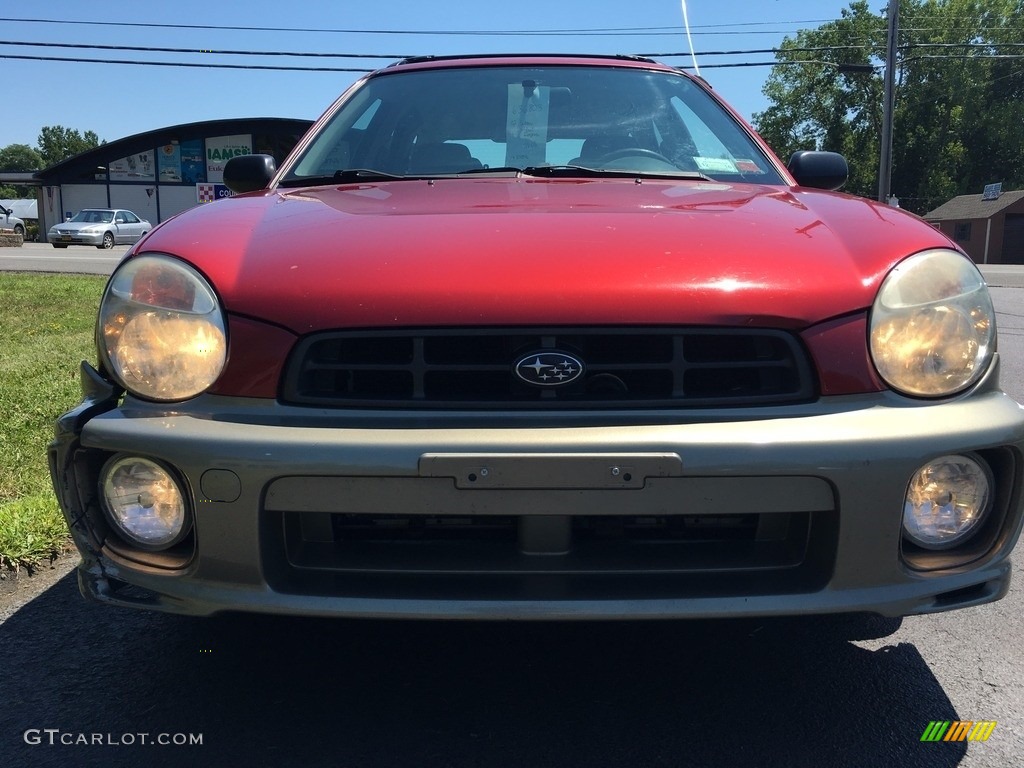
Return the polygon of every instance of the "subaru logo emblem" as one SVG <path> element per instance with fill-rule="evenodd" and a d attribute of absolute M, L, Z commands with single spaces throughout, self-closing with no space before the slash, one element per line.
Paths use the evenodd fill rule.
<path fill-rule="evenodd" d="M 568 384 L 580 378 L 584 372 L 584 364 L 578 359 L 565 353 L 552 351 L 539 351 L 529 353 L 518 360 L 515 365 L 515 373 L 518 378 L 529 384 L 539 386 L 560 386 Z"/>

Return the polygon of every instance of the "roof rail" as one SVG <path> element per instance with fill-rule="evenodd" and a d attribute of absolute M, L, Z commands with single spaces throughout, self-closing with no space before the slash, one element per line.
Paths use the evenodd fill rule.
<path fill-rule="evenodd" d="M 408 57 L 387 66 L 392 66 L 438 61 L 464 60 L 492 58 L 553 58 L 626 60 L 653 64 L 658 62 L 650 58 L 636 55 L 622 54 L 581 54 L 559 53 L 495 53 L 491 54 L 463 54 L 441 55 L 424 55 Z"/>

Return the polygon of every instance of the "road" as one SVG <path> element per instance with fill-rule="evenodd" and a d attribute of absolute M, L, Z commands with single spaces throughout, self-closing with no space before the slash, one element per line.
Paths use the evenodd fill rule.
<path fill-rule="evenodd" d="M 128 246 L 116 246 L 112 249 L 105 250 L 84 246 L 71 246 L 65 249 L 57 249 L 46 243 L 26 243 L 20 248 L 0 248 L 0 271 L 55 272 L 108 275 L 112 272 L 128 249 Z"/>
<path fill-rule="evenodd" d="M 0 752 L 8 765 L 187 766 L 509 766 L 514 768 L 692 766 L 873 766 L 1003 768 L 1024 763 L 1024 576 L 1018 566 L 1011 593 L 998 604 L 900 621 L 800 620 L 722 622 L 485 624 L 322 620 L 240 616 L 203 620 L 108 608 L 81 600 L 72 576 L 56 574 L 52 584 L 0 623 Z M 1024 289 L 996 287 L 1004 386 L 1024 402 Z M 998 726 L 986 743 L 921 743 L 920 735 L 932 720 L 996 720 Z M 142 733 L 148 741 L 164 734 L 202 737 L 201 746 L 143 746 Z M 1009 269 L 999 282 L 1016 282 L 1021 275 Z"/>

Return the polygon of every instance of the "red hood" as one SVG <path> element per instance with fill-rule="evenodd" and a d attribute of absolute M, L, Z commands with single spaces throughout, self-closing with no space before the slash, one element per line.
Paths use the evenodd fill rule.
<path fill-rule="evenodd" d="M 353 327 L 557 324 L 681 324 L 748 325 L 799 328 L 870 306 L 881 280 L 896 261 L 921 249 L 950 243 L 926 223 L 881 204 L 829 193 L 760 186 L 667 181 L 480 179 L 393 182 L 259 193 L 207 205 L 165 223 L 140 244 L 139 251 L 164 251 L 192 262 L 212 280 L 228 311 L 279 324 L 299 333 L 330 328 Z"/>

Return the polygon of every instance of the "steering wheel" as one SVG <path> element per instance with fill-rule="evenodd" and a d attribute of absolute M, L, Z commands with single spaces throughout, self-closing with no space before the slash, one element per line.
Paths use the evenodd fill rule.
<path fill-rule="evenodd" d="M 656 159 L 665 163 L 673 167 L 677 167 L 675 163 L 663 155 L 655 151 L 638 147 L 626 147 L 608 153 L 597 158 L 595 162 L 600 164 L 626 157 L 646 157 Z"/>

